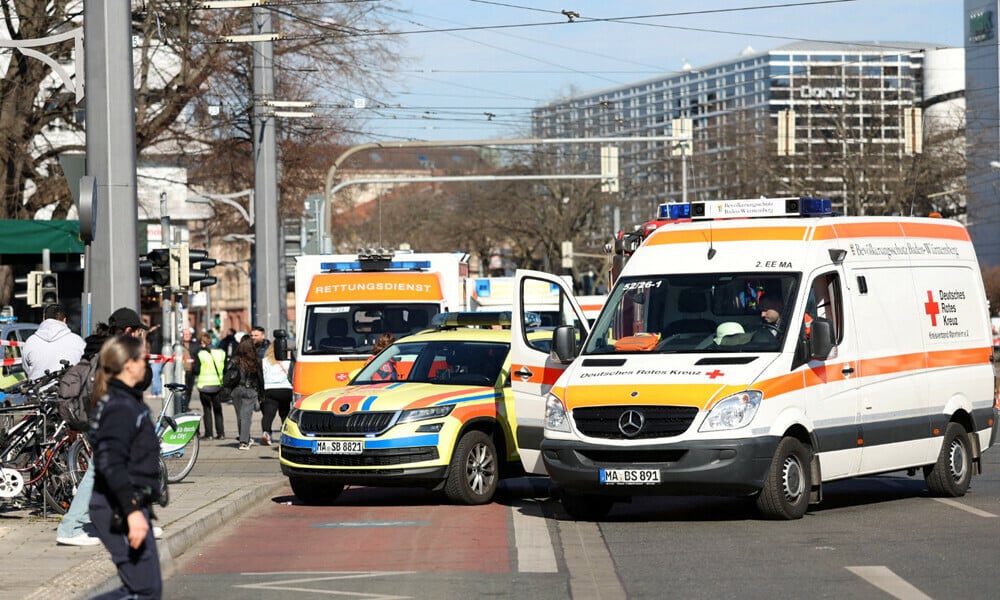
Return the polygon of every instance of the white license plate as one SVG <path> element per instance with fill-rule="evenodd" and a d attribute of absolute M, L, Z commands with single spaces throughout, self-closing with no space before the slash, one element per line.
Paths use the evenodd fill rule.
<path fill-rule="evenodd" d="M 635 485 L 656 484 L 660 483 L 660 471 L 657 469 L 600 469 L 600 483 L 607 485 Z"/>
<path fill-rule="evenodd" d="M 331 441 L 321 440 L 316 442 L 315 453 L 320 454 L 329 454 L 354 455 L 361 454 L 364 449 L 364 442 L 360 440 L 356 441 Z"/>

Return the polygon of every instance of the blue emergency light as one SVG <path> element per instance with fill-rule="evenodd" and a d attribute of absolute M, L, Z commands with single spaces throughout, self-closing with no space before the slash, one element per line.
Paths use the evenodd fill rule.
<path fill-rule="evenodd" d="M 320 270 L 328 272 L 350 272 L 368 270 L 372 270 L 363 266 L 361 261 L 348 261 L 344 262 L 326 262 L 320 263 Z M 377 270 L 411 271 L 420 270 L 427 270 L 431 268 L 431 261 L 391 261 L 384 267 Z"/>
<path fill-rule="evenodd" d="M 665 203 L 659 205 L 657 220 L 668 220 L 687 219 L 691 217 L 691 203 Z"/>

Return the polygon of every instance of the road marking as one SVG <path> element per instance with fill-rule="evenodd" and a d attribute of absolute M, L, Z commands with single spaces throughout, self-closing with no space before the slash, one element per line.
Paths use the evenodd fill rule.
<path fill-rule="evenodd" d="M 898 576 L 885 566 L 858 566 L 856 567 L 845 567 L 850 571 L 881 590 L 900 600 L 931 600 L 931 598 Z"/>
<path fill-rule="evenodd" d="M 560 521 L 558 523 L 564 557 L 570 574 L 571 597 L 575 600 L 611 599 L 626 598 L 627 596 L 619 581 L 613 562 L 596 523 L 573 521 Z"/>
<path fill-rule="evenodd" d="M 412 572 L 335 572 L 325 573 L 266 572 L 262 573 L 240 573 L 245 576 L 286 576 L 298 574 L 311 576 L 250 584 L 244 584 L 233 586 L 237 588 L 275 590 L 301 592 L 361 598 L 372 600 L 402 600 L 412 598 L 408 596 L 363 593 L 341 590 L 332 590 L 325 587 L 321 589 L 293 586 L 294 584 L 380 577 L 415 574 Z"/>
<path fill-rule="evenodd" d="M 988 518 L 995 518 L 997 515 L 978 509 L 966 505 L 954 500 L 942 498 L 934 498 L 934 500 L 946 505 L 963 510 L 977 516 Z"/>
<path fill-rule="evenodd" d="M 515 545 L 517 553 L 517 572 L 532 573 L 554 573 L 558 572 L 554 549 L 546 520 L 539 502 L 519 500 L 512 504 L 512 513 Z"/>
<path fill-rule="evenodd" d="M 354 521 L 352 522 L 341 522 L 321 523 L 310 525 L 314 528 L 368 528 L 391 527 L 406 527 L 427 526 L 431 524 L 429 521 Z"/>

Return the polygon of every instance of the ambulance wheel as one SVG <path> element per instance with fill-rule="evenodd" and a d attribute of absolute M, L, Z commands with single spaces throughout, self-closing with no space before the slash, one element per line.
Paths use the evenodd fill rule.
<path fill-rule="evenodd" d="M 800 440 L 787 436 L 779 443 L 756 503 L 757 508 L 765 518 L 781 520 L 790 520 L 802 518 L 808 508 L 811 485 L 810 450 Z"/>
<path fill-rule="evenodd" d="M 965 495 L 971 481 L 972 471 L 972 456 L 971 445 L 966 431 L 960 424 L 952 422 L 947 425 L 942 446 L 936 463 L 924 468 L 925 479 L 931 493 L 936 496 L 949 497 L 959 497 Z"/>
<path fill-rule="evenodd" d="M 344 488 L 344 484 L 334 484 L 326 483 L 312 479 L 297 477 L 290 477 L 289 480 L 292 490 L 296 497 L 306 505 L 323 506 L 332 505 L 340 495 Z"/>
<path fill-rule="evenodd" d="M 463 435 L 459 440 L 452 454 L 445 486 L 445 494 L 453 502 L 469 505 L 478 505 L 490 502 L 495 494 L 499 481 L 499 463 L 495 445 L 491 437 L 482 431 L 472 430 Z"/>
<path fill-rule="evenodd" d="M 614 501 L 611 497 L 598 495 L 578 494 L 568 492 L 563 490 L 560 495 L 561 504 L 569 516 L 576 520 L 583 521 L 598 521 L 607 517 L 613 507 Z"/>

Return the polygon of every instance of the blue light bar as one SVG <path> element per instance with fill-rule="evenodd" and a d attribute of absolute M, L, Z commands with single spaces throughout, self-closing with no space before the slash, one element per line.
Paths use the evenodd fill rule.
<path fill-rule="evenodd" d="M 800 215 L 805 216 L 827 216 L 832 215 L 832 201 L 828 198 L 809 198 L 805 197 L 800 199 Z"/>
<path fill-rule="evenodd" d="M 690 203 L 665 203 L 659 205 L 657 220 L 668 220 L 685 219 L 691 217 L 691 207 Z"/>
<path fill-rule="evenodd" d="M 431 268 L 431 261 L 428 260 L 424 261 L 397 261 L 389 262 L 385 268 L 379 270 L 427 270 Z M 320 264 L 321 271 L 334 271 L 339 272 L 362 271 L 362 265 L 361 261 L 349 261 L 345 262 L 324 262 Z"/>

